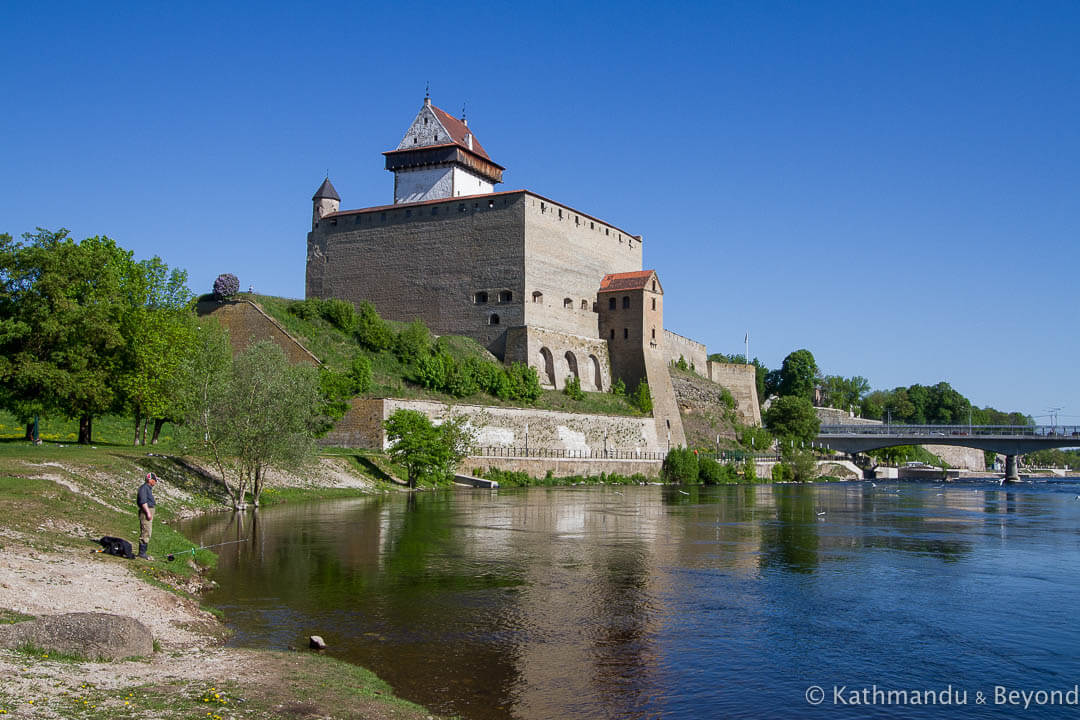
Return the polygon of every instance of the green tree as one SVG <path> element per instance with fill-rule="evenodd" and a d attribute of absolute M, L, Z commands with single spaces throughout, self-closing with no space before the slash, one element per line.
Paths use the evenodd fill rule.
<path fill-rule="evenodd" d="M 764 419 L 766 426 L 772 434 L 778 437 L 784 446 L 790 446 L 793 440 L 796 444 L 811 442 L 819 431 L 820 422 L 810 400 L 800 396 L 784 396 L 776 399 L 766 412 Z"/>
<path fill-rule="evenodd" d="M 573 375 L 568 376 L 564 389 L 564 394 L 565 394 L 572 399 L 579 401 L 584 400 L 586 394 L 582 391 L 579 376 L 571 374 Z"/>
<path fill-rule="evenodd" d="M 321 398 L 318 370 L 302 364 L 290 365 L 282 349 L 274 343 L 265 341 L 254 344 L 230 362 L 216 354 L 210 363 L 195 363 L 193 384 L 195 402 L 188 406 L 185 436 L 191 443 L 191 452 L 208 457 L 221 477 L 234 509 L 246 508 L 246 494 L 250 491 L 254 506 L 258 506 L 268 468 L 295 469 L 302 467 L 315 457 L 315 433 L 324 422 L 319 413 Z"/>
<path fill-rule="evenodd" d="M 784 360 L 779 375 L 779 380 L 777 392 L 781 397 L 788 396 L 802 397 L 810 401 L 813 400 L 814 391 L 819 375 L 818 367 L 812 353 L 804 348 L 791 352 Z"/>
<path fill-rule="evenodd" d="M 845 410 L 860 407 L 864 396 L 870 389 L 869 381 L 865 377 L 855 376 L 848 378 L 829 374 L 822 379 L 822 385 L 826 396 L 825 401 L 828 407 Z"/>
<path fill-rule="evenodd" d="M 641 380 L 638 384 L 630 399 L 631 404 L 644 414 L 650 414 L 653 409 L 653 404 L 649 387 L 647 381 Z"/>
<path fill-rule="evenodd" d="M 785 463 L 793 472 L 793 479 L 797 482 L 811 482 L 819 476 L 816 458 L 810 450 L 798 447 L 793 447 L 789 445 L 782 449 L 782 457 Z"/>
<path fill-rule="evenodd" d="M 679 484 L 697 484 L 699 480 L 699 463 L 698 454 L 690 449 L 678 447 L 670 450 L 664 459 L 661 470 L 661 477 L 664 482 Z"/>
<path fill-rule="evenodd" d="M 140 273 L 130 254 L 106 237 L 92 237 L 76 243 L 66 230 L 50 231 L 39 228 L 37 232 L 24 234 L 22 243 L 11 242 L 9 235 L 0 245 L 6 299 L 0 343 L 5 403 L 19 413 L 31 408 L 56 412 L 79 419 L 79 443 L 91 443 L 93 418 L 120 407 L 116 380 L 122 370 L 126 345 L 122 330 L 123 319 L 132 309 Z"/>
<path fill-rule="evenodd" d="M 384 423 L 388 438 L 392 444 L 388 452 L 392 460 L 406 467 L 409 487 L 415 488 L 420 480 L 427 479 L 437 482 L 450 479 L 461 459 L 467 455 L 473 440 L 472 434 L 462 417 L 453 417 L 436 426 L 424 413 L 414 410 L 398 409 Z"/>

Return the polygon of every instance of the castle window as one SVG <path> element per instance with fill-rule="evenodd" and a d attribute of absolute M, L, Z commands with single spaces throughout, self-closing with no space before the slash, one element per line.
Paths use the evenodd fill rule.
<path fill-rule="evenodd" d="M 568 309 L 572 309 L 573 302 L 571 298 L 564 298 L 563 304 L 564 308 Z"/>
<path fill-rule="evenodd" d="M 563 215 L 561 207 L 558 211 L 558 216 L 561 221 Z"/>
<path fill-rule="evenodd" d="M 630 307 L 630 300 L 629 296 L 624 296 L 622 300 L 622 308 L 625 309 L 629 309 Z"/>
<path fill-rule="evenodd" d="M 654 279 L 652 282 L 652 291 L 655 292 L 656 292 L 656 282 Z M 654 301 L 654 306 L 655 304 L 655 299 Z"/>
<path fill-rule="evenodd" d="M 624 339 L 628 339 L 628 328 L 624 328 Z"/>
<path fill-rule="evenodd" d="M 609 305 L 609 310 L 616 310 L 616 300 L 614 297 L 610 297 L 609 300 L 608 307 Z"/>
<path fill-rule="evenodd" d="M 615 339 L 615 330 L 613 327 L 610 331 L 610 339 Z"/>
<path fill-rule="evenodd" d="M 488 302 L 488 295 L 486 291 L 477 291 L 474 296 L 474 303 L 479 304 L 483 304 Z"/>
<path fill-rule="evenodd" d="M 424 124 L 427 125 L 429 120 L 429 118 L 425 117 L 424 120 Z"/>
<path fill-rule="evenodd" d="M 542 292 L 538 291 L 534 291 L 532 294 L 532 300 L 534 303 L 541 304 L 543 303 L 543 296 Z"/>
<path fill-rule="evenodd" d="M 540 207 L 542 214 L 546 213 L 546 206 L 544 202 L 540 202 Z"/>
<path fill-rule="evenodd" d="M 581 309 L 583 310 L 587 310 L 588 308 L 587 300 L 582 298 L 581 303 Z"/>
<path fill-rule="evenodd" d="M 464 212 L 465 210 L 465 205 L 464 203 L 460 203 L 458 207 L 459 213 Z"/>
<path fill-rule="evenodd" d="M 652 328 L 651 331 L 651 338 L 654 342 L 656 337 L 655 328 Z"/>
<path fill-rule="evenodd" d="M 512 300 L 513 295 L 512 292 L 508 290 L 504 290 L 499 292 L 499 302 L 504 303 L 513 301 Z"/>
<path fill-rule="evenodd" d="M 417 144 L 418 142 L 418 140 L 415 136 L 414 138 L 414 144 Z"/>
<path fill-rule="evenodd" d="M 656 309 L 656 299 L 652 297 L 651 302 L 651 308 L 654 312 Z"/>
<path fill-rule="evenodd" d="M 489 208 L 494 208 L 495 205 L 494 200 L 489 200 L 488 205 Z"/>
<path fill-rule="evenodd" d="M 610 230 L 607 228 L 605 228 L 605 235 L 608 236 L 610 235 Z"/>
<path fill-rule="evenodd" d="M 575 215 L 575 225 L 580 225 L 580 217 Z"/>
<path fill-rule="evenodd" d="M 594 222 L 590 222 L 590 230 L 594 230 L 595 229 L 595 225 Z"/>
<path fill-rule="evenodd" d="M 492 313 L 489 317 L 489 325 L 497 325 L 501 322 L 498 314 Z"/>
<path fill-rule="evenodd" d="M 361 224 L 362 218 L 363 217 L 358 215 L 355 218 L 354 224 L 358 225 Z"/>
<path fill-rule="evenodd" d="M 439 140 L 439 136 L 437 132 L 434 137 L 434 140 L 437 142 Z"/>

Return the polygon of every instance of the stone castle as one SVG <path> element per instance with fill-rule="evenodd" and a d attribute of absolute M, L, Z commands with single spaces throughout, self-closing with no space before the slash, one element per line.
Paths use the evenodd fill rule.
<path fill-rule="evenodd" d="M 397 148 L 384 153 L 386 169 L 394 173 L 393 204 L 341 211 L 339 196 L 328 177 L 313 195 L 312 227 L 307 240 L 306 296 L 372 302 L 384 318 L 403 322 L 419 318 L 436 333 L 472 336 L 503 362 L 524 362 L 536 368 L 543 386 L 561 389 L 572 375 L 578 377 L 583 390 L 606 391 L 620 378 L 631 391 L 640 380 L 648 381 L 653 398 L 657 443 L 672 446 L 687 444 L 668 367 L 682 355 L 706 378 L 713 374 L 703 345 L 663 329 L 664 291 L 656 271 L 642 268 L 643 238 L 601 219 L 528 190 L 495 191 L 505 169 L 493 161 L 463 118 L 453 117 L 426 99 Z"/>

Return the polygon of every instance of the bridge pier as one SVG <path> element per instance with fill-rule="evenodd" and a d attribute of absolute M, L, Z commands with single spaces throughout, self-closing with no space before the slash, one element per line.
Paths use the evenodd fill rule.
<path fill-rule="evenodd" d="M 1019 477 L 1017 465 L 1017 455 L 1013 454 L 1009 455 L 1006 455 L 1005 474 L 1005 482 L 1019 482 L 1020 478 Z"/>

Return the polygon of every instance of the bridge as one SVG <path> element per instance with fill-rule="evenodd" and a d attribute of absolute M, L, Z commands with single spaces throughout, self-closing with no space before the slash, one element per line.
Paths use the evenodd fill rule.
<path fill-rule="evenodd" d="M 1017 455 L 1049 448 L 1080 447 L 1080 426 L 988 426 L 966 425 L 902 425 L 877 423 L 861 425 L 822 425 L 816 438 L 816 443 L 841 452 L 853 453 L 904 445 L 950 445 L 974 448 L 1006 455 L 1006 481 L 1019 481 L 1016 459 Z"/>

